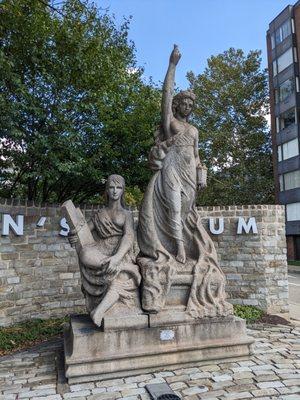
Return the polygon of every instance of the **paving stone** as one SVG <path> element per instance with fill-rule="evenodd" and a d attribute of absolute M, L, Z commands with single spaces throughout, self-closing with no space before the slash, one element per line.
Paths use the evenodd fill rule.
<path fill-rule="evenodd" d="M 198 386 L 200 387 L 194 386 L 196 387 L 190 387 L 192 388 L 185 389 L 182 391 L 183 395 L 189 396 L 192 395 L 196 394 L 201 393 L 207 392 L 209 390 L 208 387 L 204 386 Z"/>
<path fill-rule="evenodd" d="M 215 399 L 225 395 L 227 393 L 223 390 L 218 390 L 214 391 L 210 391 L 205 393 L 198 394 L 198 398 L 203 399 Z"/>
<path fill-rule="evenodd" d="M 190 375 L 190 379 L 194 380 L 199 379 L 206 378 L 210 378 L 212 376 L 210 372 L 197 372 L 199 373 L 192 374 Z"/>
<path fill-rule="evenodd" d="M 251 392 L 255 398 L 258 397 L 267 396 L 278 395 L 278 391 L 272 388 L 265 388 L 267 389 L 262 389 L 252 390 Z"/>
<path fill-rule="evenodd" d="M 300 385 L 298 385 L 296 386 L 291 387 L 287 387 L 277 388 L 276 390 L 281 394 L 285 394 L 300 393 Z"/>
<path fill-rule="evenodd" d="M 235 373 L 244 372 L 251 372 L 252 370 L 247 366 L 241 366 L 239 367 L 234 367 L 230 369 Z"/>
<path fill-rule="evenodd" d="M 240 392 L 238 393 L 234 393 L 228 394 L 224 396 L 224 399 L 229 400 L 235 400 L 246 399 L 253 398 L 253 395 L 249 392 Z"/>
<path fill-rule="evenodd" d="M 257 385 L 260 389 L 269 388 L 276 388 L 285 386 L 279 381 L 270 381 L 266 382 L 261 382 L 257 383 Z"/>
<path fill-rule="evenodd" d="M 96 387 L 104 387 L 115 386 L 120 385 L 124 383 L 124 380 L 122 379 L 114 379 L 110 380 L 107 380 L 95 383 Z"/>
<path fill-rule="evenodd" d="M 149 380 L 153 378 L 153 375 L 149 374 L 144 374 L 146 375 L 142 375 L 131 377 L 125 378 L 125 382 L 128 383 L 138 383 Z"/>
<path fill-rule="evenodd" d="M 165 379 L 167 383 L 171 383 L 179 381 L 184 381 L 189 380 L 189 375 L 175 375 L 177 376 L 170 377 L 166 377 L 166 379 Z"/>
<path fill-rule="evenodd" d="M 91 393 L 91 391 L 89 390 L 83 390 L 81 391 L 65 393 L 63 396 L 63 399 L 71 399 L 80 397 L 84 397 L 90 395 Z"/>
<path fill-rule="evenodd" d="M 193 374 L 199 372 L 199 368 L 194 367 L 192 368 L 182 368 L 174 371 L 175 374 L 178 375 L 183 375 L 188 374 L 186 375 Z"/>
<path fill-rule="evenodd" d="M 71 392 L 75 392 L 89 389 L 93 389 L 95 386 L 95 384 L 93 383 L 86 383 L 82 384 L 70 385 L 70 388 Z"/>
<path fill-rule="evenodd" d="M 85 399 L 92 400 L 114 400 L 118 398 L 121 398 L 121 393 L 119 392 L 112 392 L 110 393 L 105 393 L 92 395 L 85 398 Z"/>
<path fill-rule="evenodd" d="M 183 389 L 188 387 L 186 383 L 184 382 L 176 382 L 172 383 L 168 386 L 170 386 L 172 390 L 176 390 Z"/>
<path fill-rule="evenodd" d="M 230 393 L 235 391 L 236 392 L 245 392 L 249 391 L 250 392 L 257 389 L 257 386 L 255 384 L 251 383 L 250 384 L 246 384 L 240 385 L 239 384 L 226 388 L 226 391 Z"/>
<path fill-rule="evenodd" d="M 57 394 L 44 397 L 46 396 L 38 397 L 34 397 L 30 400 L 60 400 L 62 399 L 61 395 Z"/>
<path fill-rule="evenodd" d="M 112 392 L 123 391 L 127 389 L 133 389 L 137 388 L 137 384 L 135 383 L 123 383 L 123 384 L 116 386 L 110 386 L 107 388 L 107 392 Z"/>
<path fill-rule="evenodd" d="M 296 378 L 298 379 L 293 379 L 283 380 L 283 384 L 286 386 L 294 386 L 300 384 L 300 377 Z"/>
<path fill-rule="evenodd" d="M 230 375 L 226 374 L 222 375 L 213 376 L 212 379 L 215 382 L 231 381 L 234 378 Z"/>
<path fill-rule="evenodd" d="M 274 372 L 271 376 L 271 374 L 269 375 L 263 375 L 255 376 L 254 379 L 256 382 L 275 381 L 279 379 L 278 374 L 277 376 Z"/>
<path fill-rule="evenodd" d="M 142 388 L 138 388 L 134 389 L 128 389 L 123 391 L 123 389 L 121 392 L 122 396 L 126 397 L 131 396 L 137 396 L 146 392 L 146 389 Z"/>

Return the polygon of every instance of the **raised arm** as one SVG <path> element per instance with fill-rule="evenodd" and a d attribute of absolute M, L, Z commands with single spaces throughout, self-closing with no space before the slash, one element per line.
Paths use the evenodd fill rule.
<path fill-rule="evenodd" d="M 164 130 L 165 139 L 171 138 L 170 126 L 172 115 L 172 104 L 174 89 L 174 85 L 176 65 L 177 65 L 181 56 L 177 45 L 174 45 L 174 48 L 170 56 L 169 64 L 168 68 L 163 85 L 163 89 L 161 109 L 162 121 L 163 130 Z"/>

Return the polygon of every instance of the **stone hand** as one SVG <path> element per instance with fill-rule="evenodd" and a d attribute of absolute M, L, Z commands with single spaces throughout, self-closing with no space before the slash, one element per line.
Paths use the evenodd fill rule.
<path fill-rule="evenodd" d="M 77 234 L 75 230 L 70 230 L 70 231 L 68 235 L 68 240 L 71 246 L 74 247 L 74 246 L 78 241 L 78 239 Z"/>
<path fill-rule="evenodd" d="M 207 187 L 207 183 L 205 182 L 200 182 L 202 183 L 198 183 L 198 184 L 197 187 L 198 185 L 198 190 L 205 189 Z"/>
<path fill-rule="evenodd" d="M 111 258 L 110 256 L 108 267 L 107 265 L 106 271 L 109 275 L 110 274 L 117 272 L 120 261 L 116 256 L 112 256 Z"/>
<path fill-rule="evenodd" d="M 179 50 L 177 45 L 175 44 L 174 43 L 174 48 L 170 56 L 170 63 L 176 66 L 178 63 L 181 57 L 181 54 Z"/>

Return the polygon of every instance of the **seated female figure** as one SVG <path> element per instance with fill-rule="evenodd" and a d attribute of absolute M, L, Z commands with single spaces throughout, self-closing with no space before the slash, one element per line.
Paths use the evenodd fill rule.
<path fill-rule="evenodd" d="M 132 258 L 132 250 L 134 238 L 133 219 L 130 211 L 124 209 L 124 195 L 125 183 L 123 178 L 118 175 L 112 175 L 108 177 L 106 188 L 107 206 L 94 214 L 88 224 L 95 240 L 90 244 L 81 247 L 78 252 L 81 274 L 82 286 L 82 290 L 85 296 L 87 310 L 90 314 L 92 319 L 96 325 L 100 326 L 104 315 L 106 311 L 119 301 L 130 305 L 130 299 L 133 303 L 141 279 L 137 265 L 134 264 Z M 78 234 L 73 234 L 68 238 L 72 244 L 76 242 Z"/>

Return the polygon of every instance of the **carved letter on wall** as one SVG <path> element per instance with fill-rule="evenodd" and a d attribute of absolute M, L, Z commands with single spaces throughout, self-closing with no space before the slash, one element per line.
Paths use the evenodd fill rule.
<path fill-rule="evenodd" d="M 68 224 L 66 220 L 66 218 L 62 218 L 60 221 L 60 227 L 64 229 L 60 230 L 59 235 L 62 236 L 66 236 L 64 237 L 68 236 L 68 234 L 70 229 Z"/>
<path fill-rule="evenodd" d="M 16 218 L 16 223 L 14 220 L 9 214 L 3 214 L 2 229 L 2 235 L 9 235 L 9 229 L 11 228 L 15 234 L 19 236 L 23 235 L 24 223 L 24 216 L 22 215 L 17 215 Z"/>
<path fill-rule="evenodd" d="M 216 235 L 220 234 L 224 232 L 224 218 L 218 218 L 218 223 L 219 221 L 218 228 L 217 230 L 215 227 L 215 219 L 213 218 L 209 218 L 209 228 L 211 233 Z"/>
<path fill-rule="evenodd" d="M 239 217 L 238 222 L 237 234 L 242 234 L 244 230 L 247 235 L 249 233 L 251 229 L 254 234 L 257 234 L 258 232 L 255 218 L 254 217 L 250 217 L 247 223 L 246 223 L 244 218 L 243 217 Z"/>

